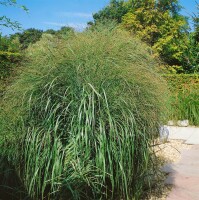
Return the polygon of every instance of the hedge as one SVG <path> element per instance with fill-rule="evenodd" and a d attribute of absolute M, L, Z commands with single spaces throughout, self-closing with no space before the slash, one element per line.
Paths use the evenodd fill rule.
<path fill-rule="evenodd" d="M 163 75 L 163 77 L 167 80 L 168 84 L 169 87 L 172 92 L 176 92 L 184 90 L 188 90 L 197 89 L 199 88 L 199 74 L 177 74 L 173 75 L 168 74 L 170 75 Z"/>

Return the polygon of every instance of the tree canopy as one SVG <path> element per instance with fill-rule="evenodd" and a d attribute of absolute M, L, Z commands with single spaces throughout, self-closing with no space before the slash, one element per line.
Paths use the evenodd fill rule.
<path fill-rule="evenodd" d="M 170 64 L 178 65 L 181 61 L 181 57 L 184 51 L 187 47 L 187 42 L 188 42 L 186 33 L 187 27 L 188 29 L 186 18 L 178 14 L 177 13 L 177 8 L 174 12 L 173 8 L 170 12 L 168 5 L 164 8 L 160 1 L 150 0 L 142 1 L 141 6 L 129 11 L 127 14 L 123 16 L 122 21 L 122 26 L 131 32 L 136 36 L 141 38 L 142 40 L 146 42 L 162 57 L 164 61 Z M 175 15 L 172 13 L 175 12 Z"/>
<path fill-rule="evenodd" d="M 104 20 L 109 19 L 115 20 L 119 23 L 121 23 L 122 19 L 123 16 L 128 12 L 130 8 L 128 3 L 124 1 L 111 0 L 109 5 L 103 9 L 99 11 L 100 12 L 94 14 L 93 17 L 95 21 L 95 22 Z"/>
<path fill-rule="evenodd" d="M 188 19 L 184 16 L 180 14 L 181 6 L 178 0 L 127 0 L 129 1 L 112 0 L 109 5 L 97 13 L 93 15 L 94 19 L 94 23 L 100 20 L 108 19 L 110 20 L 114 20 L 120 24 L 120 27 L 127 29 L 134 37 L 139 37 L 143 41 L 147 43 L 151 46 L 154 51 L 154 55 L 160 56 L 165 63 L 171 66 L 174 66 L 176 72 L 184 72 L 193 71 L 194 64 L 188 60 L 187 56 L 193 51 L 195 52 L 195 48 L 190 51 L 190 43 L 192 43 L 191 38 L 191 34 L 189 34 L 189 28 Z M 194 37 L 196 42 L 198 38 L 198 20 L 197 16 L 194 17 L 195 27 L 195 32 L 192 37 Z"/>
<path fill-rule="evenodd" d="M 196 42 L 199 42 L 199 3 L 195 3 L 197 4 L 197 13 L 194 14 L 193 18 L 195 31 L 194 32 L 194 37 Z"/>

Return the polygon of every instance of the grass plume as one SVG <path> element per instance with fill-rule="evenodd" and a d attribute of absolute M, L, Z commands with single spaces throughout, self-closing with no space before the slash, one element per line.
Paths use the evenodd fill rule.
<path fill-rule="evenodd" d="M 114 27 L 105 28 L 99 25 L 95 30 L 78 33 L 68 39 L 58 39 L 49 35 L 44 36 L 41 41 L 31 46 L 27 51 L 30 61 L 26 65 L 22 74 L 8 90 L 4 98 L 3 103 L 0 139 L 1 139 L 1 150 L 0 155 L 6 157 L 9 164 L 14 166 L 28 195 L 34 199 L 42 199 L 46 198 L 57 199 L 114 199 L 118 198 L 131 199 L 139 199 L 145 187 L 150 184 L 151 177 L 148 175 L 152 167 L 152 154 L 150 145 L 158 133 L 158 127 L 161 122 L 167 96 L 166 84 L 156 71 L 157 65 L 150 53 L 150 48 L 135 39 L 131 38 L 129 34 Z"/>

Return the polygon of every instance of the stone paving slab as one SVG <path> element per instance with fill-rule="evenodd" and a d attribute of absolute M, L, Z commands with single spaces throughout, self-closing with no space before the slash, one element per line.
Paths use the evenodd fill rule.
<path fill-rule="evenodd" d="M 192 134 L 191 137 L 188 138 L 185 143 L 188 144 L 199 144 L 199 135 L 198 137 L 199 133 L 199 129 L 198 132 Z"/>
<path fill-rule="evenodd" d="M 176 187 L 172 190 L 174 191 L 167 197 L 167 200 L 199 200 L 198 198 L 198 194 L 192 193 L 192 191 L 187 191 L 186 189 L 186 191 L 181 188 Z"/>
<path fill-rule="evenodd" d="M 188 144 L 199 144 L 199 128 L 197 127 L 181 127 L 171 126 L 166 127 L 169 129 L 169 139 L 172 139 L 185 140 L 185 143 Z"/>
<path fill-rule="evenodd" d="M 199 179 L 199 164 L 192 164 L 186 165 L 183 163 L 180 164 L 172 165 L 170 170 L 168 171 L 167 172 L 167 173 L 171 173 L 170 176 L 175 177 L 174 174 L 179 176 L 183 175 L 181 176 L 191 176 L 198 177 Z"/>
<path fill-rule="evenodd" d="M 173 185 L 172 191 L 171 192 L 167 198 L 167 200 L 199 200 L 199 145 L 193 145 L 193 148 L 189 150 L 183 150 L 182 153 L 182 158 L 178 163 L 174 164 L 169 164 L 165 166 L 162 170 L 169 173 L 169 175 L 165 182 L 166 184 L 170 184 Z"/>
<path fill-rule="evenodd" d="M 192 175 L 192 176 L 185 174 L 184 175 L 178 172 L 174 173 L 171 173 L 165 181 L 165 184 L 170 185 L 174 184 L 176 188 L 177 187 L 184 188 L 186 190 L 187 185 L 189 185 L 189 189 L 188 187 L 187 190 L 191 190 L 190 189 L 198 191 L 199 185 L 199 176 L 196 177 Z"/>
<path fill-rule="evenodd" d="M 187 128 L 183 127 L 168 127 L 169 131 L 169 138 L 172 139 L 180 139 L 185 140 L 189 139 L 192 135 L 193 134 L 193 130 L 190 131 L 190 129 L 188 130 Z"/>
<path fill-rule="evenodd" d="M 198 156 L 199 152 L 197 148 L 199 148 L 198 146 L 199 146 L 199 145 L 195 145 L 194 144 L 192 148 L 192 149 L 188 150 L 181 151 L 181 153 L 183 156 L 179 162 L 179 164 L 187 162 L 186 165 L 194 165 L 199 164 Z M 193 147 L 195 146 L 195 148 L 194 150 Z"/>

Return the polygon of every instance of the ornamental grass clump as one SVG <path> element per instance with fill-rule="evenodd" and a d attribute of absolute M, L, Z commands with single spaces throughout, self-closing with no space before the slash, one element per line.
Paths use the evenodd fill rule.
<path fill-rule="evenodd" d="M 157 64 L 150 54 L 151 50 L 144 44 L 133 38 L 127 33 L 115 28 L 106 28 L 98 27 L 94 30 L 78 33 L 66 39 L 58 39 L 46 34 L 39 42 L 31 46 L 27 51 L 29 62 L 25 63 L 23 72 L 8 90 L 4 97 L 2 115 L 2 130 L 0 134 L 1 144 L 0 156 L 6 158 L 8 163 L 14 168 L 20 178 L 24 190 L 32 199 L 42 199 L 46 198 L 57 199 L 139 199 L 143 192 L 151 184 L 153 168 L 153 154 L 151 147 L 154 139 L 157 135 L 159 126 L 163 117 L 167 93 L 165 82 L 156 72 Z"/>
<path fill-rule="evenodd" d="M 170 113 L 169 118 L 175 121 L 182 120 L 189 120 L 189 125 L 199 126 L 199 75 L 197 74 L 179 74 L 175 75 L 164 75 L 164 76 L 168 82 L 169 88 L 171 92 L 171 95 L 169 100 L 170 102 L 170 109 L 169 107 Z"/>

